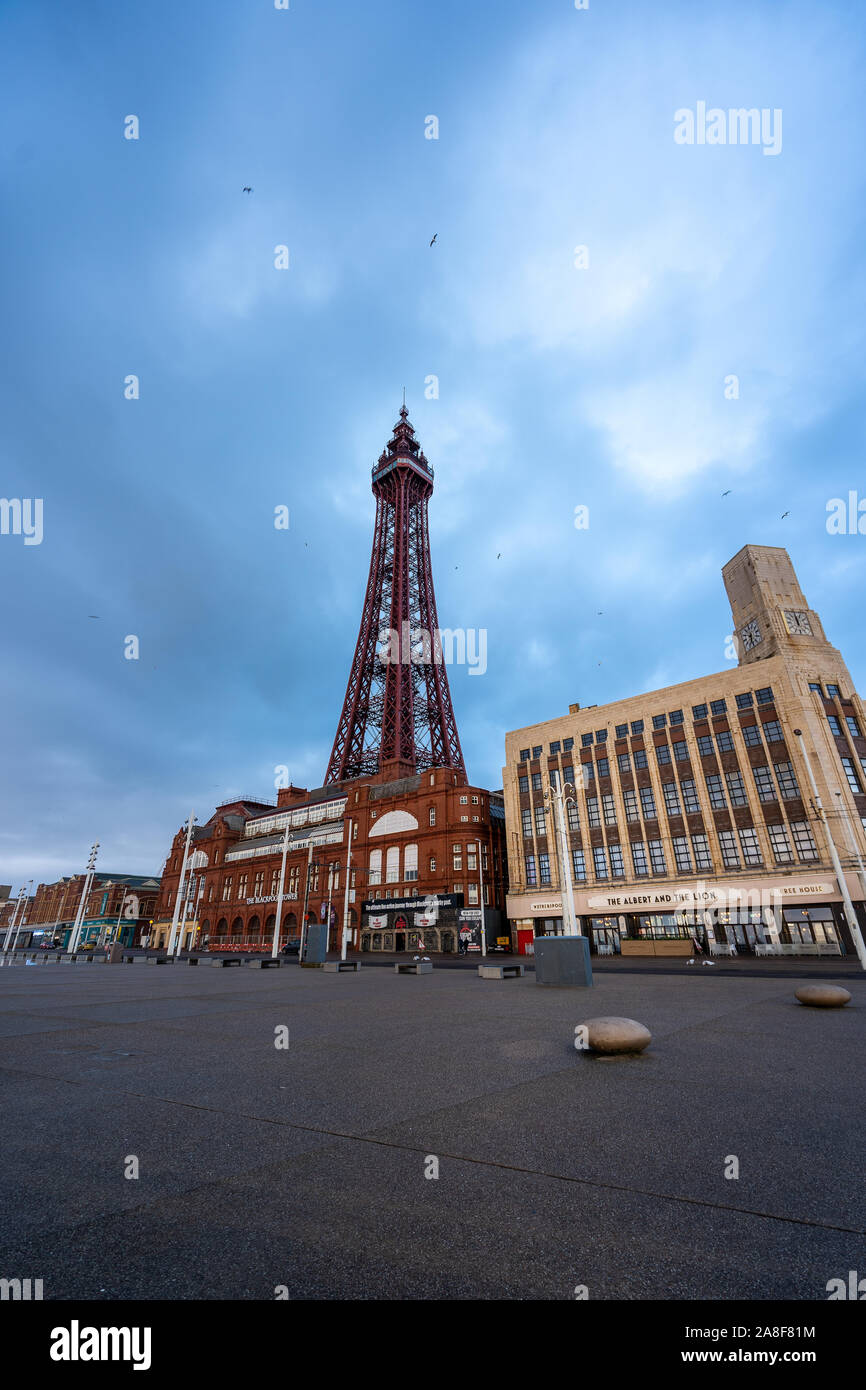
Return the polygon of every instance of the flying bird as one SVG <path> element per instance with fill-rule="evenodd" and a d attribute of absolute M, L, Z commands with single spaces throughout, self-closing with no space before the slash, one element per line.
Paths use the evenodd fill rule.
<path fill-rule="evenodd" d="M 789 515 L 789 511 L 787 511 L 782 515 L 781 519 L 783 519 Z"/>
<path fill-rule="evenodd" d="M 430 242 L 430 247 L 431 247 L 437 242 L 438 238 L 438 233 L 437 235 L 436 233 Z"/>
<path fill-rule="evenodd" d="M 88 615 L 89 618 L 99 620 L 99 615 Z"/>
<path fill-rule="evenodd" d="M 248 186 L 245 186 L 242 191 L 245 193 L 249 194 L 253 191 L 252 187 Z"/>
<path fill-rule="evenodd" d="M 728 491 L 723 492 L 722 496 L 724 497 L 728 495 L 730 495 L 731 490 L 726 490 Z"/>
<path fill-rule="evenodd" d="M 497 554 L 497 561 L 500 557 L 501 558 L 501 552 Z"/>

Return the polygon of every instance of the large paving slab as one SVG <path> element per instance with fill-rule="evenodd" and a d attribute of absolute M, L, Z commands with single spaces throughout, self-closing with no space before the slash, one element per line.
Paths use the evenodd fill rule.
<path fill-rule="evenodd" d="M 488 982 L 460 969 L 407 978 L 376 969 L 336 976 L 291 967 L 263 972 L 108 967 L 96 973 L 48 966 L 0 970 L 0 1082 L 6 1138 L 0 1172 L 0 1240 L 4 1268 L 43 1278 L 47 1298 L 271 1298 L 278 1284 L 296 1298 L 571 1298 L 576 1284 L 587 1284 L 591 1298 L 824 1299 L 828 1279 L 866 1267 L 866 1199 L 863 1192 L 861 1103 L 866 1016 L 866 982 L 845 973 L 854 1001 L 843 1011 L 806 1010 L 792 1000 L 797 980 L 700 974 L 599 974 L 592 991 L 541 989 L 532 978 Z M 572 1033 L 582 1018 L 600 1014 L 630 1015 L 648 1024 L 654 1043 L 641 1058 L 597 1059 L 575 1052 Z M 274 1047 L 275 1029 L 289 1027 L 289 1050 Z M 723 1176 L 729 1155 L 740 1161 L 737 1181 Z M 138 1179 L 122 1176 L 130 1155 L 139 1159 Z M 425 1178 L 431 1156 L 438 1159 L 439 1179 Z"/>

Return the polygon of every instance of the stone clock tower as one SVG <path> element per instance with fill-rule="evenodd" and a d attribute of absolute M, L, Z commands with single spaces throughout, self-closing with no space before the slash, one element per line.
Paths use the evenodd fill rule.
<path fill-rule="evenodd" d="M 723 578 L 731 606 L 741 666 L 777 655 L 803 654 L 817 648 L 826 651 L 829 645 L 818 614 L 809 608 L 786 549 L 778 547 L 746 545 L 723 567 Z"/>

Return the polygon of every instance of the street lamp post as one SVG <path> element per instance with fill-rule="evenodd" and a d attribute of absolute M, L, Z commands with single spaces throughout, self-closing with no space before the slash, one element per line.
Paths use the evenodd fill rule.
<path fill-rule="evenodd" d="M 12 942 L 12 934 L 18 920 L 19 916 L 23 916 L 23 905 L 25 897 L 25 888 L 23 884 L 20 889 L 10 923 L 5 936 L 3 950 L 3 957 L 5 958 Z M 15 931 L 15 938 L 17 941 L 17 928 Z"/>
<path fill-rule="evenodd" d="M 87 900 L 95 872 L 95 864 L 99 847 L 99 842 L 95 842 L 91 849 L 86 869 L 85 880 L 75 919 L 69 941 L 68 952 L 73 955 L 77 949 L 82 924 L 86 909 Z"/>
<path fill-rule="evenodd" d="M 287 815 L 283 841 L 281 867 L 276 909 L 276 916 L 271 955 L 274 960 L 278 957 L 282 910 L 284 894 L 285 874 L 290 832 L 291 817 Z"/>
<path fill-rule="evenodd" d="M 482 852 L 482 844 L 480 839 L 477 844 L 481 906 L 481 926 L 482 948 L 482 957 L 486 957 L 487 952 L 486 931 L 486 919 L 484 895 L 483 863 Z"/>
<path fill-rule="evenodd" d="M 844 904 L 844 911 L 854 945 L 862 968 L 866 971 L 866 951 L 843 870 L 839 858 L 829 823 L 824 813 L 818 789 L 801 730 L 794 728 L 793 733 L 798 740 L 802 757 L 806 768 L 812 790 L 815 808 L 824 828 L 837 882 Z"/>
<path fill-rule="evenodd" d="M 341 960 L 347 960 L 347 938 L 349 906 L 349 892 L 352 843 L 353 823 L 350 817 L 348 824 L 348 840 L 346 870 L 346 879 L 344 892 L 343 925 L 341 949 Z M 329 917 L 329 930 L 330 928 L 330 915 Z"/>

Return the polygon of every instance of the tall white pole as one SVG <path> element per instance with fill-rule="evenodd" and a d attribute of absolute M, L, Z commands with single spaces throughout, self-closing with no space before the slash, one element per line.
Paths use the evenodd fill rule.
<path fill-rule="evenodd" d="M 480 840 L 477 843 L 479 870 L 479 875 L 481 906 L 481 925 L 482 947 L 482 956 L 486 957 L 487 952 L 486 933 L 486 918 L 484 896 L 483 863 L 482 852 L 482 844 Z"/>
<path fill-rule="evenodd" d="M 3 956 L 5 957 L 12 941 L 12 933 L 19 915 L 23 910 L 23 904 L 25 893 L 25 888 L 23 884 L 20 889 L 10 922 L 5 936 L 3 950 Z"/>
<path fill-rule="evenodd" d="M 91 849 L 86 870 L 85 879 L 68 945 L 68 953 L 74 953 L 77 949 L 81 925 L 85 914 L 86 904 L 95 871 L 95 862 L 98 854 L 99 842 L 95 842 Z"/>
<path fill-rule="evenodd" d="M 290 830 L 291 817 L 287 816 L 283 840 L 281 868 L 277 901 L 275 923 L 271 955 L 274 960 L 278 957 L 284 889 L 286 864 Z"/>
<path fill-rule="evenodd" d="M 353 823 L 350 817 L 348 824 L 348 842 L 346 868 L 346 880 L 344 894 L 343 923 L 341 954 L 342 961 L 347 959 L 347 935 L 348 927 L 350 871 L 351 859 Z"/>
<path fill-rule="evenodd" d="M 182 903 L 185 884 L 185 876 L 190 842 L 194 823 L 196 819 L 195 814 L 191 812 L 187 824 L 187 831 L 177 892 L 168 947 L 168 955 L 174 954 L 177 929 Z"/>
<path fill-rule="evenodd" d="M 17 946 L 18 935 L 25 924 L 28 918 L 24 915 L 27 902 L 31 894 L 27 894 L 24 899 L 22 911 L 15 933 L 12 944 L 13 959 L 14 957 L 14 952 Z M 29 884 L 32 890 L 33 880 L 30 879 Z"/>
<path fill-rule="evenodd" d="M 192 917 L 193 921 L 195 916 L 196 882 L 195 874 L 191 870 L 189 874 L 183 910 L 183 916 L 179 929 L 176 945 L 176 956 L 180 956 L 187 929 L 187 924 Z"/>
<path fill-rule="evenodd" d="M 840 863 L 830 825 L 824 813 L 812 768 L 806 749 L 802 733 L 799 729 L 795 729 L 793 734 L 797 737 L 812 789 L 815 807 L 823 824 L 838 886 L 843 900 L 846 919 L 862 969 L 866 970 L 866 951 L 848 888 L 846 879 Z"/>
<path fill-rule="evenodd" d="M 313 846 L 310 831 L 310 836 L 308 848 L 308 858 L 302 915 L 301 934 L 299 950 L 299 964 L 303 963 L 307 929 L 307 918 Z"/>
<path fill-rule="evenodd" d="M 837 790 L 836 795 L 839 800 L 839 806 L 841 815 L 846 828 L 846 834 L 853 856 L 857 861 L 862 893 L 866 901 L 866 868 L 854 835 L 847 807 L 845 804 L 841 790 Z"/>

